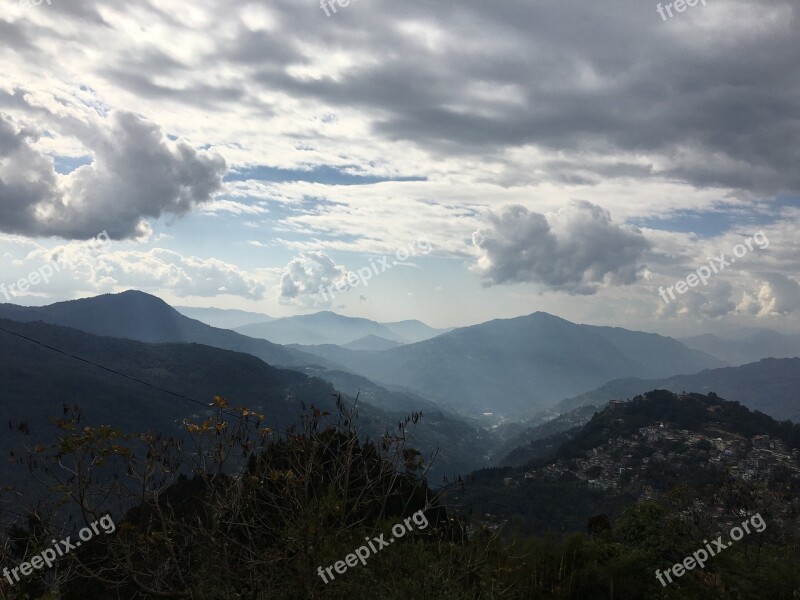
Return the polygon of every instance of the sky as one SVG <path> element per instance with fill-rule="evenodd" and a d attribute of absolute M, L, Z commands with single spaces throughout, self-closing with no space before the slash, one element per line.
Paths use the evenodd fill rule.
<path fill-rule="evenodd" d="M 383 321 L 419 319 L 437 327 L 453 327 L 544 311 L 573 321 L 684 335 L 756 326 L 800 332 L 800 252 L 796 232 L 800 223 L 800 39 L 797 0 L 701 0 L 693 6 L 645 1 L 491 0 L 330 0 L 194 0 L 184 3 L 162 0 L 0 0 L 0 286 L 0 302 L 36 305 L 139 288 L 176 305 L 236 308 L 279 317 L 325 310 Z"/>

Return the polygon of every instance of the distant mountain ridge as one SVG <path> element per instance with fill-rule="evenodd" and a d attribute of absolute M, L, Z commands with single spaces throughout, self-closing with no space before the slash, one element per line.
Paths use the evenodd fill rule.
<path fill-rule="evenodd" d="M 343 347 L 350 350 L 363 351 L 382 351 L 398 347 L 402 345 L 401 343 L 383 338 L 371 334 L 343 345 Z"/>
<path fill-rule="evenodd" d="M 281 344 L 318 345 L 330 344 L 345 345 L 369 336 L 404 344 L 425 340 L 441 334 L 444 330 L 434 329 L 419 321 L 406 321 L 384 324 L 363 318 L 342 316 L 329 310 L 315 313 L 282 318 L 266 322 L 254 323 L 235 328 L 237 332 L 250 336 L 264 339 Z"/>
<path fill-rule="evenodd" d="M 500 319 L 448 332 L 424 341 L 383 350 L 352 350 L 334 345 L 288 347 L 242 335 L 234 331 L 215 328 L 186 317 L 156 297 L 133 291 L 32 308 L 0 304 L 0 317 L 23 321 L 43 321 L 101 335 L 155 343 L 199 343 L 254 355 L 272 365 L 300 368 L 317 367 L 350 371 L 391 389 L 405 389 L 463 415 L 479 416 L 488 411 L 508 420 L 542 409 L 562 399 L 584 393 L 615 379 L 635 377 L 642 379 L 661 378 L 725 365 L 722 361 L 696 350 L 688 349 L 672 338 L 617 328 L 579 325 L 542 312 L 511 319 Z M 387 325 L 325 312 L 264 323 L 260 326 L 295 327 L 297 323 L 305 324 L 315 336 L 317 323 L 323 335 L 332 335 L 338 328 L 348 334 L 376 331 L 387 334 Z M 405 322 L 391 326 L 419 329 L 425 325 Z"/>
<path fill-rule="evenodd" d="M 401 338 L 406 340 L 411 343 L 427 340 L 452 330 L 452 328 L 443 329 L 439 328 L 433 328 L 426 324 L 418 320 L 404 320 L 404 321 L 385 323 L 380 323 Z"/>
<path fill-rule="evenodd" d="M 728 339 L 709 334 L 686 338 L 681 340 L 686 345 L 691 348 L 697 349 L 718 357 L 735 366 L 756 362 L 764 358 L 789 358 L 800 357 L 800 334 L 785 334 L 769 330 L 761 330 L 736 339 Z"/>
<path fill-rule="evenodd" d="M 480 467 L 494 440 L 485 430 L 422 399 L 385 390 L 364 379 L 343 372 L 327 371 L 332 382 L 294 370 L 272 367 L 252 355 L 199 344 L 162 343 L 152 344 L 115 337 L 98 336 L 71 328 L 39 322 L 19 322 L 0 318 L 0 327 L 40 343 L 35 343 L 0 330 L 0 381 L 4 382 L 0 396 L 0 409 L 9 420 L 28 422 L 34 443 L 48 443 L 57 433 L 50 419 L 62 415 L 63 405 L 78 404 L 86 414 L 87 424 L 105 424 L 131 432 L 157 431 L 169 436 L 179 432 L 184 419 L 196 421 L 212 413 L 211 401 L 216 394 L 226 397 L 232 405 L 244 405 L 265 415 L 265 425 L 279 433 L 299 421 L 303 404 L 308 409 L 312 405 L 335 414 L 335 392 L 341 391 L 350 406 L 358 397 L 359 427 L 365 435 L 377 440 L 387 429 L 396 430 L 396 423 L 412 412 L 423 412 L 423 417 L 409 436 L 411 446 L 423 452 L 426 460 L 440 450 L 430 477 L 453 476 Z M 18 434 L 6 426 L 0 429 L 0 452 L 5 458 L 11 449 L 18 448 Z M 4 484 L 24 480 L 25 474 L 12 475 L 11 467 L 4 462 L 0 467 L 0 479 Z M 120 376 L 96 365 L 127 375 Z M 179 393 L 183 399 L 161 390 Z M 77 356 L 94 365 L 63 354 Z M 58 349 L 58 353 L 40 344 Z"/>
<path fill-rule="evenodd" d="M 559 402 L 555 409 L 564 412 L 585 405 L 602 405 L 609 400 L 633 397 L 652 389 L 664 389 L 679 393 L 683 391 L 706 394 L 713 392 L 731 401 L 736 401 L 753 410 L 758 410 L 778 420 L 790 419 L 800 423 L 800 358 L 787 359 L 766 359 L 743 366 L 706 370 L 691 375 L 678 375 L 668 378 L 647 380 L 632 378 L 613 380 L 594 390 Z"/>
<path fill-rule="evenodd" d="M 492 321 L 478 325 L 457 329 L 428 340 L 380 352 L 359 352 L 328 345 L 302 348 L 379 383 L 411 389 L 431 400 L 465 414 L 476 416 L 488 411 L 512 418 L 541 409 L 556 401 L 594 388 L 620 376 L 654 377 L 665 376 L 723 366 L 724 362 L 705 353 L 687 348 L 672 338 L 615 328 L 579 325 L 540 311 L 528 316 Z"/>
<path fill-rule="evenodd" d="M 57 303 L 42 307 L 25 307 L 9 304 L 0 304 L 0 318 L 29 322 L 37 321 L 69 327 L 97 335 L 122 338 L 151 343 L 199 343 L 229 350 L 248 353 L 261 359 L 269 364 L 289 367 L 319 364 L 337 367 L 315 356 L 296 349 L 284 347 L 264 340 L 251 338 L 226 329 L 215 328 L 185 316 L 157 297 L 141 292 L 132 290 L 118 294 L 108 294 L 90 298 Z"/>
<path fill-rule="evenodd" d="M 177 311 L 188 317 L 218 328 L 231 329 L 245 325 L 274 320 L 274 318 L 266 314 L 232 309 L 221 309 L 210 307 L 206 308 L 174 306 Z"/>

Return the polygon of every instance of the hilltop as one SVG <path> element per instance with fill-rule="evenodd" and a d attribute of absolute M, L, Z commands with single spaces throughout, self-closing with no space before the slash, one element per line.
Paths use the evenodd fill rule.
<path fill-rule="evenodd" d="M 773 513 L 783 519 L 793 519 L 800 507 L 800 425 L 776 421 L 768 416 L 712 394 L 676 394 L 662 390 L 647 393 L 628 402 L 616 401 L 597 413 L 583 426 L 538 441 L 543 446 L 552 440 L 553 451 L 522 466 L 480 470 L 469 476 L 463 500 L 471 510 L 498 515 L 498 519 L 518 516 L 532 531 L 542 531 L 556 523 L 568 530 L 578 528 L 590 515 L 604 512 L 613 516 L 637 501 L 664 501 L 674 486 L 688 486 L 712 517 L 723 521 L 743 486 L 749 490 L 752 498 L 771 503 Z M 493 497 L 508 508 L 499 512 Z M 781 501 L 775 501 L 775 492 L 781 493 Z"/>

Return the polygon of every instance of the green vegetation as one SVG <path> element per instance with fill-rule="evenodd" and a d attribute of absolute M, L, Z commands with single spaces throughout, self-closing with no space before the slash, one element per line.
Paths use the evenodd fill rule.
<path fill-rule="evenodd" d="M 768 525 L 764 533 L 751 534 L 710 561 L 705 570 L 694 570 L 664 589 L 654 576 L 655 570 L 668 568 L 701 546 L 709 523 L 691 512 L 693 491 L 676 486 L 665 503 L 638 503 L 621 510 L 610 530 L 589 539 L 580 526 L 534 538 L 522 534 L 520 518 L 497 530 L 483 514 L 458 514 L 450 504 L 460 487 L 436 495 L 421 475 L 420 454 L 407 446 L 407 434 L 420 419 L 416 413 L 375 442 L 364 442 L 357 428 L 357 415 L 339 398 L 333 415 L 312 407 L 303 415 L 301 427 L 281 438 L 265 426 L 266 418 L 217 397 L 212 404 L 213 416 L 184 423 L 185 436 L 169 437 L 156 434 L 126 434 L 108 427 L 84 426 L 79 410 L 69 409 L 55 422 L 61 433 L 57 444 L 32 448 L 28 463 L 34 476 L 50 486 L 52 501 L 38 504 L 29 519 L 10 528 L 3 540 L 0 568 L 15 566 L 55 540 L 70 535 L 68 516 L 83 526 L 111 510 L 118 528 L 113 535 L 99 536 L 64 558 L 50 571 L 40 571 L 15 586 L 1 585 L 0 594 L 9 600 L 40 598 L 69 600 L 171 598 L 267 600 L 274 598 L 387 599 L 431 598 L 590 599 L 692 598 L 713 600 L 735 598 L 797 598 L 800 580 L 796 530 L 773 523 L 768 512 L 762 513 Z M 392 525 L 424 508 L 430 527 L 410 534 L 325 585 L 316 570 L 343 559 L 370 537 L 390 532 Z M 502 469 L 477 472 L 472 479 L 493 481 L 508 471 Z M 603 496 L 586 496 L 582 509 L 602 510 Z M 564 504 L 556 489 L 540 489 L 542 495 Z"/>
<path fill-rule="evenodd" d="M 674 393 L 664 390 L 655 390 L 621 405 L 621 412 L 604 411 L 595 415 L 576 438 L 565 443 L 557 453 L 557 458 L 569 458 L 581 456 L 587 451 L 603 443 L 610 435 L 621 436 L 631 435 L 643 427 L 662 421 L 669 421 L 675 428 L 696 431 L 705 431 L 712 425 L 723 422 L 728 429 L 748 438 L 758 434 L 766 434 L 782 440 L 791 448 L 800 448 L 800 426 L 789 421 L 777 422 L 766 414 L 750 410 L 737 402 L 732 402 L 721 399 L 713 392 L 706 396 L 698 394 L 688 394 L 685 401 L 676 401 Z M 708 409 L 713 406 L 719 407 L 712 412 Z"/>

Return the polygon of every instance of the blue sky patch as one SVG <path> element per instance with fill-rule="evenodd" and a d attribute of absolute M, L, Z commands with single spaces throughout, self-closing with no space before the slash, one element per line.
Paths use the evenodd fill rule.
<path fill-rule="evenodd" d="M 298 181 L 331 185 L 365 185 L 393 181 L 427 181 L 425 177 L 400 177 L 396 178 L 361 175 L 346 173 L 337 168 L 324 165 L 315 167 L 311 170 L 289 169 L 261 166 L 231 171 L 226 177 L 225 181 L 243 181 L 250 180 L 269 181 L 277 183 L 285 183 Z"/>
<path fill-rule="evenodd" d="M 67 175 L 82 166 L 92 164 L 93 160 L 91 156 L 74 157 L 56 156 L 53 158 L 55 171 L 62 175 Z"/>

